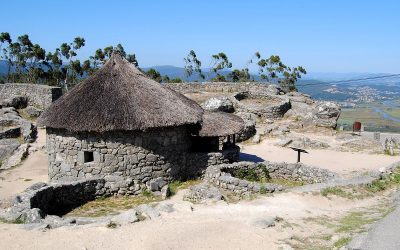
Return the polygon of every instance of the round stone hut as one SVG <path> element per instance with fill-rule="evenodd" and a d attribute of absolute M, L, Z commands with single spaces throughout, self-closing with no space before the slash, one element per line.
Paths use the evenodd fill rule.
<path fill-rule="evenodd" d="M 39 118 L 39 125 L 46 127 L 47 141 L 47 150 L 49 158 L 49 181 L 71 181 L 92 178 L 104 178 L 109 185 L 114 185 L 117 189 L 123 186 L 132 193 L 139 192 L 140 186 L 156 179 L 166 182 L 176 179 L 183 179 L 197 175 L 210 165 L 231 162 L 238 159 L 239 149 L 231 138 L 223 144 L 219 142 L 219 138 L 233 135 L 241 131 L 244 122 L 234 115 L 219 113 L 211 114 L 203 110 L 198 104 L 179 93 L 152 80 L 117 53 L 113 53 L 104 66 L 51 105 Z"/>

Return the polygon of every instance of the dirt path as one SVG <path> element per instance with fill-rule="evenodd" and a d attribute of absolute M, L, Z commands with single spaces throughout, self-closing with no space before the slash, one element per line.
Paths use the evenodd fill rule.
<path fill-rule="evenodd" d="M 281 193 L 271 197 L 265 197 L 251 201 L 244 201 L 237 204 L 227 204 L 223 202 L 212 205 L 194 205 L 181 201 L 179 196 L 165 203 L 173 203 L 177 211 L 170 213 L 164 213 L 158 218 L 120 227 L 116 229 L 109 229 L 103 226 L 87 226 L 60 228 L 44 232 L 36 231 L 26 231 L 19 225 L 10 225 L 0 224 L 0 236 L 3 246 L 7 246 L 7 249 L 146 249 L 278 249 L 286 245 L 283 241 L 305 234 L 311 235 L 320 232 L 320 225 L 307 223 L 303 218 L 325 216 L 333 218 L 348 212 L 356 210 L 361 207 L 368 207 L 378 204 L 377 199 L 367 199 L 356 202 L 339 198 L 334 199 L 308 194 Z M 263 229 L 254 225 L 254 221 L 276 216 L 282 217 L 284 221 L 277 223 L 275 227 Z M 18 240 L 14 239 L 18 234 Z"/>
<path fill-rule="evenodd" d="M 37 182 L 47 182 L 48 179 L 47 174 L 47 166 L 48 162 L 47 155 L 44 150 L 39 150 L 29 155 L 27 159 L 23 161 L 21 165 L 17 167 L 4 171 L 0 172 L 0 202 L 6 202 L 11 198 L 17 194 L 21 192 L 31 185 Z M 39 136 L 37 142 L 33 143 L 32 146 L 33 147 L 41 148 L 45 143 L 45 136 L 43 130 L 39 130 Z"/>
<path fill-rule="evenodd" d="M 301 162 L 309 165 L 327 169 L 345 175 L 357 172 L 362 172 L 372 170 L 378 170 L 400 160 L 400 156 L 392 156 L 362 153 L 358 152 L 343 152 L 326 149 L 306 149 L 310 154 L 301 154 Z M 296 152 L 289 148 L 278 147 L 274 145 L 279 140 L 269 139 L 265 139 L 260 144 L 250 145 L 242 145 L 242 152 L 245 153 L 243 159 L 254 159 L 257 157 L 266 160 L 276 162 L 281 162 L 283 161 L 291 163 L 295 163 L 297 159 L 297 152 Z"/>

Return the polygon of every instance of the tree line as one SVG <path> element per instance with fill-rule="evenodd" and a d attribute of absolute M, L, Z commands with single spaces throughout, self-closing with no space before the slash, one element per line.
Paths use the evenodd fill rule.
<path fill-rule="evenodd" d="M 113 51 L 117 51 L 131 63 L 140 69 L 137 59 L 135 54 L 128 54 L 121 44 L 97 49 L 94 54 L 87 59 L 82 61 L 77 59 L 80 49 L 85 46 L 85 39 L 82 37 L 76 37 L 70 42 L 63 43 L 53 51 L 47 51 L 37 43 L 32 42 L 29 36 L 25 34 L 17 37 L 15 41 L 8 32 L 0 32 L 0 60 L 6 61 L 7 67 L 7 73 L 0 79 L 0 83 L 9 82 L 28 82 L 62 87 L 66 90 L 76 85 L 83 79 L 92 74 L 103 65 L 111 55 Z M 232 69 L 233 64 L 224 52 L 211 55 L 211 61 L 207 75 L 202 68 L 202 63 L 198 58 L 194 50 L 191 50 L 184 59 L 184 78 L 188 79 L 192 76 L 196 77 L 201 80 L 210 80 L 216 82 L 223 82 L 227 81 L 238 82 L 244 82 L 255 81 L 249 71 L 250 64 L 255 64 L 258 68 L 258 75 L 261 80 L 279 84 L 284 89 L 290 91 L 296 91 L 296 82 L 302 75 L 306 74 L 306 70 L 302 66 L 294 67 L 289 67 L 282 62 L 279 56 L 273 55 L 264 59 L 258 51 L 254 54 L 243 69 Z M 172 83 L 179 83 L 184 81 L 178 77 L 171 79 L 166 75 L 163 76 L 156 70 L 152 68 L 146 71 L 142 71 L 157 82 Z"/>

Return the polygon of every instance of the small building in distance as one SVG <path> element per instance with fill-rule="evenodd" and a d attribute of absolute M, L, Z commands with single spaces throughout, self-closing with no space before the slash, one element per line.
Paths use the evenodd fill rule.
<path fill-rule="evenodd" d="M 39 125 L 46 127 L 47 150 L 49 159 L 49 180 L 55 182 L 94 178 L 104 178 L 109 186 L 116 189 L 122 194 L 139 194 L 144 186 L 155 180 L 165 183 L 176 179 L 180 180 L 200 175 L 209 165 L 238 161 L 240 148 L 234 144 L 234 135 L 243 129 L 243 120 L 235 115 L 223 113 L 210 113 L 205 111 L 195 102 L 169 88 L 158 83 L 149 78 L 115 51 L 104 66 L 50 106 L 39 118 Z M 228 141 L 221 145 L 219 137 L 228 137 Z"/>

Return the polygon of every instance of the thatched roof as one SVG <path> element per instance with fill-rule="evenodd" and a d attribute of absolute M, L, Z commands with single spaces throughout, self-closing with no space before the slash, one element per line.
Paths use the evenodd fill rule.
<path fill-rule="evenodd" d="M 151 128 L 156 128 L 195 124 L 200 124 L 202 120 L 203 109 L 195 102 L 169 88 L 165 87 L 149 78 L 117 53 L 113 53 L 109 60 L 93 75 L 89 77 L 55 102 L 45 111 L 39 119 L 39 125 L 54 128 L 61 128 L 73 131 L 87 131 L 102 132 L 116 130 L 145 130 Z"/>
<path fill-rule="evenodd" d="M 204 137 L 224 136 L 236 134 L 242 131 L 244 127 L 244 121 L 239 117 L 233 114 L 222 112 L 218 112 L 204 111 L 203 119 L 203 123 L 200 131 L 199 132 L 199 136 Z"/>

